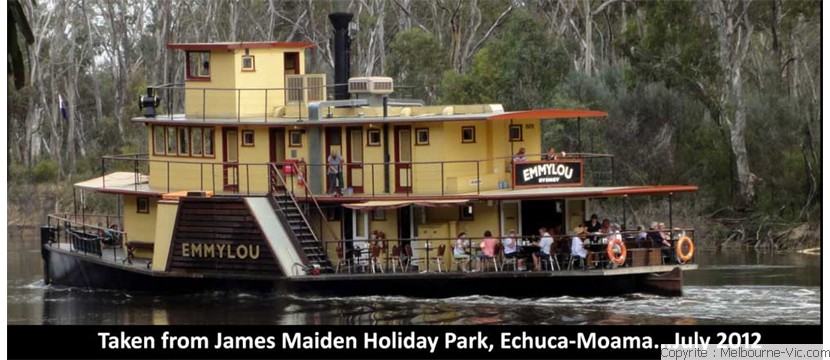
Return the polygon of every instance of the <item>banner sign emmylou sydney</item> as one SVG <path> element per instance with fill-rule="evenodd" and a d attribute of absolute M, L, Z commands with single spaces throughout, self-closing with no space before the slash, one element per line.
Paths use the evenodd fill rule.
<path fill-rule="evenodd" d="M 583 184 L 582 159 L 573 159 L 575 160 L 551 161 L 542 161 L 520 162 L 514 163 L 513 179 L 515 188 L 532 187 L 571 186 L 579 186 Z"/>

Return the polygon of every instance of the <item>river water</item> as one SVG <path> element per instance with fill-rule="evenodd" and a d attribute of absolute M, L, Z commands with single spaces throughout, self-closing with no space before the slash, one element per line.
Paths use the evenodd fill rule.
<path fill-rule="evenodd" d="M 473 296 L 434 300 L 399 297 L 307 298 L 241 292 L 211 292 L 178 295 L 84 289 L 43 285 L 38 236 L 10 230 L 8 244 L 8 324 L 77 324 L 100 325 L 133 324 L 265 324 L 287 325 L 319 324 L 511 324 L 515 325 L 530 324 L 820 324 L 820 257 L 801 254 L 768 254 L 748 252 L 700 253 L 696 257 L 701 269 L 684 273 L 686 279 L 683 297 L 669 298 L 643 294 L 606 298 L 559 297 L 532 299 L 513 299 L 483 296 Z"/>

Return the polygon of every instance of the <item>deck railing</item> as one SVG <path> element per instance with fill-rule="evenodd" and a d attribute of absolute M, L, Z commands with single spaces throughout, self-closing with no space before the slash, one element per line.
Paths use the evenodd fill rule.
<path fill-rule="evenodd" d="M 398 245 L 402 257 L 406 254 L 404 248 L 407 244 L 413 248 L 413 258 L 409 261 L 418 261 L 416 266 L 419 271 L 430 271 L 437 270 L 434 263 L 440 245 L 446 245 L 443 259 L 449 259 L 454 265 L 453 252 L 456 238 L 439 238 L 421 239 L 417 238 L 397 239 L 368 239 L 330 240 L 324 241 L 326 249 L 342 247 L 342 253 L 333 258 L 333 267 L 338 268 L 337 262 L 347 260 L 362 266 L 368 268 L 373 246 L 381 246 L 382 259 L 377 259 L 385 264 L 384 269 L 391 269 L 393 246 Z M 660 257 L 666 265 L 679 264 L 696 264 L 696 257 L 692 256 L 689 260 L 681 261 L 676 254 L 678 241 L 684 237 L 689 237 L 694 245 L 694 229 L 677 229 L 663 231 L 669 240 L 670 247 L 659 246 L 648 239 L 641 242 L 636 241 L 639 231 L 624 231 L 619 233 L 627 251 L 660 251 Z M 610 267 L 606 252 L 608 239 L 611 234 L 594 233 L 582 236 L 583 244 L 596 254 L 586 261 L 595 262 L 594 267 L 600 269 Z M 571 250 L 570 246 L 573 235 L 553 235 L 559 262 L 567 267 Z M 481 237 L 465 237 L 466 245 L 465 252 L 470 255 L 466 270 L 470 271 L 477 260 L 477 255 L 481 250 L 479 244 L 485 239 Z M 531 246 L 541 238 L 537 236 L 516 236 L 518 243 L 517 251 L 522 252 L 522 248 Z M 526 267 L 532 270 L 533 264 L 531 254 L 525 252 Z M 503 248 L 499 247 L 495 257 L 500 265 L 503 260 Z M 636 267 L 631 263 L 631 258 L 628 258 L 622 267 Z M 506 235 L 496 238 L 500 247 Z"/>
<path fill-rule="evenodd" d="M 308 164 L 294 160 L 276 163 L 215 162 L 188 161 L 177 159 L 149 159 L 147 154 L 102 156 L 101 177 L 114 170 L 129 170 L 135 174 L 136 180 L 129 190 L 139 191 L 141 174 L 151 175 L 152 191 L 210 190 L 216 193 L 263 194 L 269 191 L 271 165 L 275 165 L 283 171 L 285 187 L 296 195 L 312 201 L 311 196 L 327 192 L 326 164 L 316 163 Z M 361 193 L 371 197 L 388 193 L 403 196 L 445 196 L 479 194 L 483 191 L 514 188 L 512 177 L 512 157 L 494 157 L 489 159 L 415 162 L 356 162 L 344 163 L 341 168 L 346 192 L 350 187 L 353 194 Z M 614 186 L 614 156 L 607 154 L 571 153 L 568 157 L 557 161 L 582 160 L 584 170 L 583 185 L 596 186 Z M 529 156 L 532 161 L 539 161 L 541 154 Z M 152 173 L 154 169 L 162 172 L 161 176 Z M 300 175 L 305 179 L 297 185 Z M 318 184 L 316 189 L 308 183 Z M 107 188 L 106 179 L 102 187 Z M 387 186 L 386 179 L 387 174 L 389 181 Z"/>
<path fill-rule="evenodd" d="M 105 227 L 101 226 L 89 222 L 95 219 L 118 219 L 120 224 L 121 217 L 116 215 L 86 214 L 48 214 L 47 219 L 47 225 L 54 233 L 53 242 L 59 246 L 62 242 L 70 245 L 70 251 L 81 252 L 87 255 L 96 255 L 103 258 L 108 248 L 112 249 L 113 262 L 117 260 L 117 250 L 122 249 L 128 240 L 128 234 L 119 227 L 114 222 Z"/>
<path fill-rule="evenodd" d="M 159 85 L 147 87 L 162 99 L 155 118 L 161 120 L 173 120 L 185 115 L 188 120 L 200 121 L 217 120 L 229 120 L 239 122 L 265 122 L 270 117 L 274 117 L 274 107 L 296 107 L 297 117 L 282 117 L 287 120 L 302 118 L 309 102 L 327 100 L 327 96 L 336 86 L 345 86 L 349 84 L 325 84 L 325 75 L 321 74 L 286 75 L 286 84 L 299 86 L 256 88 L 231 88 L 187 86 L 181 83 Z M 221 107 L 221 111 L 209 109 L 208 104 Z M 191 105 L 185 102 L 186 97 Z"/>

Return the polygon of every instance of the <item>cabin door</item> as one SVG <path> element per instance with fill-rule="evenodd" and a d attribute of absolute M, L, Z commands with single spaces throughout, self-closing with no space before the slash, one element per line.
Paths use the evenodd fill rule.
<path fill-rule="evenodd" d="M 349 164 L 346 168 L 346 186 L 351 187 L 354 193 L 364 193 L 363 176 L 363 130 L 359 127 L 347 128 L 346 151 L 345 161 Z"/>
<path fill-rule="evenodd" d="M 271 128 L 269 131 L 269 159 L 271 163 L 274 163 L 278 171 L 282 171 L 286 156 L 285 155 L 285 128 Z M 285 183 L 277 185 L 284 187 Z M 279 178 L 275 181 L 280 181 Z"/>
<path fill-rule="evenodd" d="M 238 134 L 236 128 L 223 128 L 223 191 L 230 192 L 239 192 L 239 182 L 238 161 Z"/>
<path fill-rule="evenodd" d="M 342 128 L 338 127 L 325 128 L 325 152 L 323 162 L 326 165 L 323 173 L 328 174 L 328 156 L 336 151 L 346 162 L 342 146 Z M 332 189 L 332 184 L 328 183 L 328 176 L 326 175 L 326 190 Z M 345 170 L 348 167 L 344 164 L 340 166 L 341 172 Z"/>
<path fill-rule="evenodd" d="M 395 192 L 400 193 L 408 193 L 412 192 L 412 186 L 411 182 L 412 178 L 412 140 L 411 127 L 407 126 L 397 126 L 394 128 L 395 134 L 394 142 L 395 148 Z"/>

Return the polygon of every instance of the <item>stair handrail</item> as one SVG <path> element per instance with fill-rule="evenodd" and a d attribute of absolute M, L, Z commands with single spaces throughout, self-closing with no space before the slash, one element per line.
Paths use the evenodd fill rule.
<path fill-rule="evenodd" d="M 312 200 L 321 217 L 320 218 L 323 225 L 330 233 L 333 239 L 338 239 L 338 237 L 331 227 L 312 192 L 308 189 L 306 184 L 304 181 L 302 185 L 308 195 Z M 271 193 L 277 193 L 277 181 L 275 181 L 274 175 L 284 184 L 286 184 L 286 180 L 281 174 L 275 163 L 270 163 L 270 169 L 272 174 L 271 181 Z M 300 209 L 295 197 L 292 191 L 288 191 L 287 186 L 285 192 L 290 198 L 297 208 L 315 240 L 322 245 L 324 245 L 322 241 L 320 241 L 314 232 L 303 211 L 299 211 Z M 287 164 L 283 166 L 296 166 L 292 164 Z"/>

